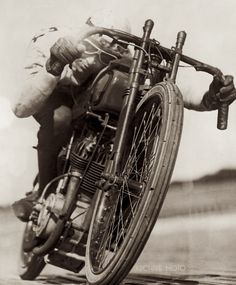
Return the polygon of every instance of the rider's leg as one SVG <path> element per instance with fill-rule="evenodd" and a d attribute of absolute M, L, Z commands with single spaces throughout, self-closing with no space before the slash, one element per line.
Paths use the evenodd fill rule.
<path fill-rule="evenodd" d="M 52 96 L 42 110 L 35 115 L 34 117 L 40 125 L 40 128 L 38 134 L 38 155 L 39 177 L 39 190 L 38 195 L 40 195 L 48 182 L 56 176 L 57 156 L 62 146 L 65 145 L 71 133 L 71 125 L 72 115 L 71 111 L 72 103 L 67 93 L 65 97 L 60 94 L 56 96 Z M 33 206 L 33 202 L 36 198 L 34 194 L 32 198 L 29 194 L 27 197 L 15 202 L 13 205 L 13 209 L 17 217 L 23 221 L 27 221 L 31 212 Z"/>
<path fill-rule="evenodd" d="M 43 190 L 50 180 L 54 178 L 57 174 L 57 157 L 60 150 L 62 146 L 66 145 L 71 133 L 71 119 L 72 121 L 71 109 L 68 107 L 63 105 L 54 110 L 52 118 L 53 118 L 53 127 L 50 121 L 46 118 L 37 118 L 41 125 L 38 134 L 38 145 L 37 149 L 38 153 L 38 158 L 39 180 L 39 194 L 40 196 Z"/>

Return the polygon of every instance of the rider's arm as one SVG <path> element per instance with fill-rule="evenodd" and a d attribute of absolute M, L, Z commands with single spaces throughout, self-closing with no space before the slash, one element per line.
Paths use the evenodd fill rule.
<path fill-rule="evenodd" d="M 14 99 L 13 107 L 13 111 L 17 117 L 21 118 L 30 116 L 36 113 L 40 109 L 51 94 L 55 88 L 57 84 L 60 79 L 60 76 L 54 76 L 46 71 L 45 66 L 46 61 L 49 56 L 50 52 L 50 47 L 53 43 L 58 37 L 58 31 L 40 35 L 32 40 L 27 52 L 26 62 L 24 66 L 24 70 L 22 72 L 21 86 L 20 91 Z"/>
<path fill-rule="evenodd" d="M 55 30 L 55 31 L 44 34 L 41 35 L 32 41 L 28 55 L 28 62 L 25 66 L 24 70 L 26 74 L 25 78 L 21 81 L 23 82 L 21 91 L 15 100 L 13 107 L 13 111 L 17 117 L 27 117 L 33 115 L 39 111 L 52 93 L 59 81 L 64 81 L 69 72 L 71 77 L 71 71 L 67 72 L 69 68 L 63 68 L 73 62 L 76 58 L 80 57 L 84 47 L 77 44 L 77 38 L 79 38 L 79 33 L 77 32 L 73 38 L 66 30 L 60 31 Z"/>
<path fill-rule="evenodd" d="M 22 118 L 30 116 L 36 113 L 44 104 L 53 91 L 58 82 L 60 78 L 49 74 L 43 67 L 39 72 L 30 78 L 26 80 L 24 85 L 22 88 L 20 95 L 17 99 L 13 107 L 13 111 L 17 117 Z"/>
<path fill-rule="evenodd" d="M 236 98 L 236 90 L 234 86 L 233 79 L 233 77 L 229 75 L 226 75 L 223 82 L 219 81 L 215 76 L 209 87 L 209 90 L 205 93 L 201 99 L 197 98 L 184 98 L 184 107 L 191 110 L 200 111 L 208 111 L 215 110 L 219 108 L 220 104 L 224 103 L 231 104 Z"/>
<path fill-rule="evenodd" d="M 186 99 L 184 96 L 184 107 L 187 109 L 197 111 L 207 111 L 207 108 L 204 106 L 202 98 L 201 99 L 197 98 L 191 98 L 187 97 Z"/>

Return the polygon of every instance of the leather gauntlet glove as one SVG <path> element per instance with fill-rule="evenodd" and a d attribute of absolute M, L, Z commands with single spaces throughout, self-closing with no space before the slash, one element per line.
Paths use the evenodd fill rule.
<path fill-rule="evenodd" d="M 220 104 L 225 103 L 229 105 L 236 99 L 236 90 L 234 86 L 233 79 L 233 77 L 229 75 L 226 75 L 223 82 L 218 79 L 218 77 L 214 77 L 212 82 L 209 87 L 209 89 L 204 95 L 202 102 L 204 106 L 207 110 L 215 110 L 219 108 Z"/>
<path fill-rule="evenodd" d="M 48 72 L 55 76 L 60 76 L 66 64 L 71 64 L 75 59 L 79 58 L 84 51 L 85 49 L 84 45 L 80 44 L 76 44 L 76 43 L 72 38 L 66 37 L 62 37 L 57 40 L 51 48 L 50 51 L 50 56 L 46 63 L 46 68 L 47 72 Z"/>

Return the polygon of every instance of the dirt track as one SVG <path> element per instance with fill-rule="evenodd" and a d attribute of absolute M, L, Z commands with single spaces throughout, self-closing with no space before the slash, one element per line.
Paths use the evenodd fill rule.
<path fill-rule="evenodd" d="M 161 219 L 154 230 L 148 243 L 143 253 L 134 267 L 131 273 L 123 284 L 187 284 L 192 285 L 199 284 L 236 284 L 236 247 L 235 243 L 236 237 L 236 213 L 231 212 L 223 215 L 202 215 L 188 216 L 175 218 Z M 0 213 L 1 226 L 0 245 L 0 285 L 31 284 L 85 284 L 86 281 L 83 274 L 79 276 L 52 266 L 47 266 L 39 278 L 35 281 L 26 282 L 19 279 L 17 275 L 17 258 L 23 225 L 14 218 L 12 213 L 8 210 Z"/>

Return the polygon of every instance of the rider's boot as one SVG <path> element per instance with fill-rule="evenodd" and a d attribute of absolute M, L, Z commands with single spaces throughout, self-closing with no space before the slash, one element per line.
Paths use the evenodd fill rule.
<path fill-rule="evenodd" d="M 50 181 L 52 179 L 56 176 L 57 172 L 57 156 L 58 152 L 46 150 L 39 150 L 38 148 L 38 161 L 39 177 L 38 175 L 39 181 L 39 187 L 38 191 L 35 191 L 27 193 L 25 198 L 23 198 L 13 203 L 12 207 L 14 212 L 15 216 L 23 222 L 28 222 L 33 208 L 35 203 L 34 202 L 38 199 L 36 198 L 40 197 L 45 187 Z"/>

